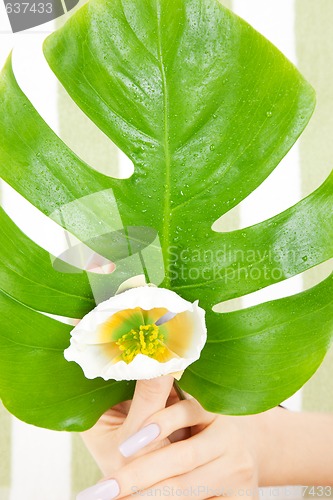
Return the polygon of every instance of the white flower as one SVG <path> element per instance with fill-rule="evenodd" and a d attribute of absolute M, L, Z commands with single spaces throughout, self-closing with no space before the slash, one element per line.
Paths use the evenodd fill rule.
<path fill-rule="evenodd" d="M 150 379 L 161 375 L 172 374 L 179 379 L 185 368 L 198 359 L 206 341 L 205 311 L 198 306 L 198 301 L 191 303 L 183 299 L 174 292 L 166 289 L 146 285 L 127 290 L 101 303 L 81 320 L 71 333 L 71 344 L 65 351 L 65 358 L 69 361 L 74 361 L 81 366 L 86 377 L 90 379 L 101 377 L 106 380 L 129 380 Z"/>

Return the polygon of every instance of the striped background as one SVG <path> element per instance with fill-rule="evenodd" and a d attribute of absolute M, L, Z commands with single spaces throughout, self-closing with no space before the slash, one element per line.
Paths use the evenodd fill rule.
<path fill-rule="evenodd" d="M 251 196 L 218 222 L 219 227 L 228 229 L 247 226 L 277 213 L 293 204 L 319 186 L 332 168 L 333 160 L 333 42 L 332 38 L 333 0 L 226 0 L 222 2 L 247 20 L 283 51 L 300 69 L 317 90 L 318 104 L 314 117 L 301 139 L 270 177 Z M 100 479 L 98 471 L 76 435 L 51 432 L 23 424 L 8 414 L 0 405 L 0 500 L 68 500 L 74 498 L 77 492 Z M 10 50 L 15 45 L 14 64 L 19 83 L 43 117 L 71 148 L 95 168 L 110 172 L 129 167 L 127 159 L 83 116 L 58 85 L 41 56 L 41 44 L 46 35 L 64 20 L 12 36 L 2 3 L 0 9 L 0 65 L 2 65 Z M 3 204 L 18 225 L 39 243 L 54 253 L 63 250 L 64 240 L 62 231 L 11 191 L 7 186 L 3 186 Z M 290 408 L 312 410 L 316 409 L 333 411 L 333 351 L 315 376 L 289 403 Z M 326 264 L 316 269 L 243 299 L 243 304 L 247 305 L 297 292 L 313 285 L 330 273 L 330 266 Z M 235 307 L 234 303 L 226 307 Z"/>

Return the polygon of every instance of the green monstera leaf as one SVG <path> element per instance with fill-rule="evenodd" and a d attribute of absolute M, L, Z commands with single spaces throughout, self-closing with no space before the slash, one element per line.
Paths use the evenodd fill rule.
<path fill-rule="evenodd" d="M 106 288 L 110 296 L 123 279 L 144 272 L 148 280 L 174 291 L 190 301 L 198 299 L 207 312 L 208 340 L 200 359 L 186 370 L 178 384 L 198 399 L 207 410 L 231 414 L 246 414 L 267 410 L 295 392 L 316 371 L 333 339 L 333 277 L 300 294 L 231 313 L 214 313 L 211 307 L 222 301 L 241 296 L 291 277 L 333 257 L 333 175 L 311 195 L 276 217 L 242 230 L 223 233 L 212 231 L 213 222 L 244 199 L 272 172 L 303 131 L 314 109 L 314 91 L 290 62 L 252 27 L 213 0 L 91 0 L 45 42 L 44 50 L 47 61 L 63 86 L 81 109 L 134 162 L 134 174 L 126 180 L 102 175 L 78 158 L 45 123 L 17 85 L 9 58 L 0 78 L 0 170 L 2 178 L 29 201 L 101 255 L 116 262 L 116 272 L 98 278 L 101 294 L 95 293 L 92 275 L 70 264 L 61 265 L 19 231 L 5 213 L 1 211 L 2 246 L 0 252 L 2 326 L 0 336 L 0 395 L 7 408 L 24 421 L 55 429 L 78 430 L 89 428 L 108 407 L 132 396 L 133 383 L 85 379 L 80 367 L 63 359 L 63 350 L 69 345 L 69 326 L 44 316 L 38 311 L 80 318 L 90 310 Z M 205 251 L 213 256 L 207 263 Z"/>

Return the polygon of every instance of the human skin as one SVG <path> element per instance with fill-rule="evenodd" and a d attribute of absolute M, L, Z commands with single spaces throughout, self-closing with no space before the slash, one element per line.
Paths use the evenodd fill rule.
<path fill-rule="evenodd" d="M 333 414 L 302 412 L 293 412 L 280 408 L 276 408 L 256 416 L 257 423 L 256 425 L 259 439 L 256 444 L 257 449 L 259 481 L 260 486 L 281 485 L 300 485 L 333 486 Z"/>
<path fill-rule="evenodd" d="M 93 428 L 82 434 L 82 438 L 101 470 L 105 483 L 113 478 L 119 485 L 118 499 L 134 493 L 133 486 L 141 489 L 158 488 L 164 485 L 181 490 L 190 485 L 206 486 L 215 492 L 222 491 L 225 497 L 257 497 L 257 486 L 300 485 L 333 485 L 333 415 L 313 413 L 294 413 L 279 407 L 257 415 L 239 417 L 218 415 L 205 411 L 195 399 L 180 401 L 173 387 L 173 376 L 166 376 L 151 380 L 142 380 L 137 382 L 133 400 L 116 405 L 103 415 Z M 150 424 L 157 424 L 161 432 L 152 442 L 130 456 L 124 457 L 120 451 L 122 443 Z M 89 263 L 96 273 L 113 272 L 113 264 L 102 267 L 96 258 Z M 82 500 L 100 498 L 92 492 L 82 496 Z M 194 498 L 208 498 L 213 496 L 206 492 Z"/>
<path fill-rule="evenodd" d="M 195 399 L 180 401 L 172 388 L 173 378 L 169 376 L 147 381 L 138 381 L 132 402 L 126 402 L 116 406 L 107 412 L 92 429 L 82 435 L 87 446 L 102 471 L 105 481 L 79 495 L 78 500 L 101 498 L 130 498 L 137 490 L 143 490 L 142 495 L 149 495 L 149 490 L 168 491 L 168 497 L 189 498 L 188 487 L 195 488 L 192 498 L 205 499 L 217 496 L 256 498 L 258 486 L 297 485 L 333 485 L 333 417 L 329 415 L 290 412 L 281 408 L 276 408 L 258 415 L 239 417 L 217 415 L 205 411 Z M 146 429 L 151 424 L 157 424 L 160 434 L 149 444 L 126 458 L 121 452 L 123 442 L 142 428 Z M 97 490 L 102 486 L 105 497 Z"/>
<path fill-rule="evenodd" d="M 204 487 L 208 490 L 195 497 L 199 499 L 214 496 L 216 490 L 231 490 L 233 486 L 250 489 L 256 495 L 257 480 L 255 476 L 255 457 L 251 454 L 254 449 L 254 437 L 251 428 L 252 418 L 245 420 L 241 431 L 231 417 L 223 417 L 205 411 L 195 399 L 180 401 L 172 386 L 174 377 L 166 376 L 148 381 L 138 381 L 132 402 L 125 402 L 109 410 L 92 429 L 82 434 L 83 439 L 100 468 L 105 479 L 115 479 L 119 485 L 119 498 L 130 496 L 138 489 L 154 487 L 183 490 L 189 486 L 196 487 Z M 118 448 L 128 437 L 151 423 L 159 424 L 161 434 L 150 444 L 130 457 L 123 457 Z M 95 499 L 101 496 L 88 495 L 77 498 Z M 178 492 L 177 498 L 183 498 Z M 226 453 L 229 447 L 231 452 Z M 243 443 L 248 439 L 248 444 Z"/>

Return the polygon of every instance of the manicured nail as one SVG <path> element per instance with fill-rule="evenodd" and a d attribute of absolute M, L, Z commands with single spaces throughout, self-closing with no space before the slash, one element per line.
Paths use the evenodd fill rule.
<path fill-rule="evenodd" d="M 119 485 L 118 485 L 117 481 L 112 479 L 112 480 L 105 481 L 89 488 L 85 490 L 78 494 L 76 500 L 111 500 L 118 496 L 120 491 Z"/>
<path fill-rule="evenodd" d="M 131 436 L 120 445 L 119 448 L 120 453 L 125 457 L 129 457 L 136 453 L 150 443 L 160 435 L 160 429 L 158 425 L 154 423 L 152 423 L 143 428 L 136 433 Z"/>

